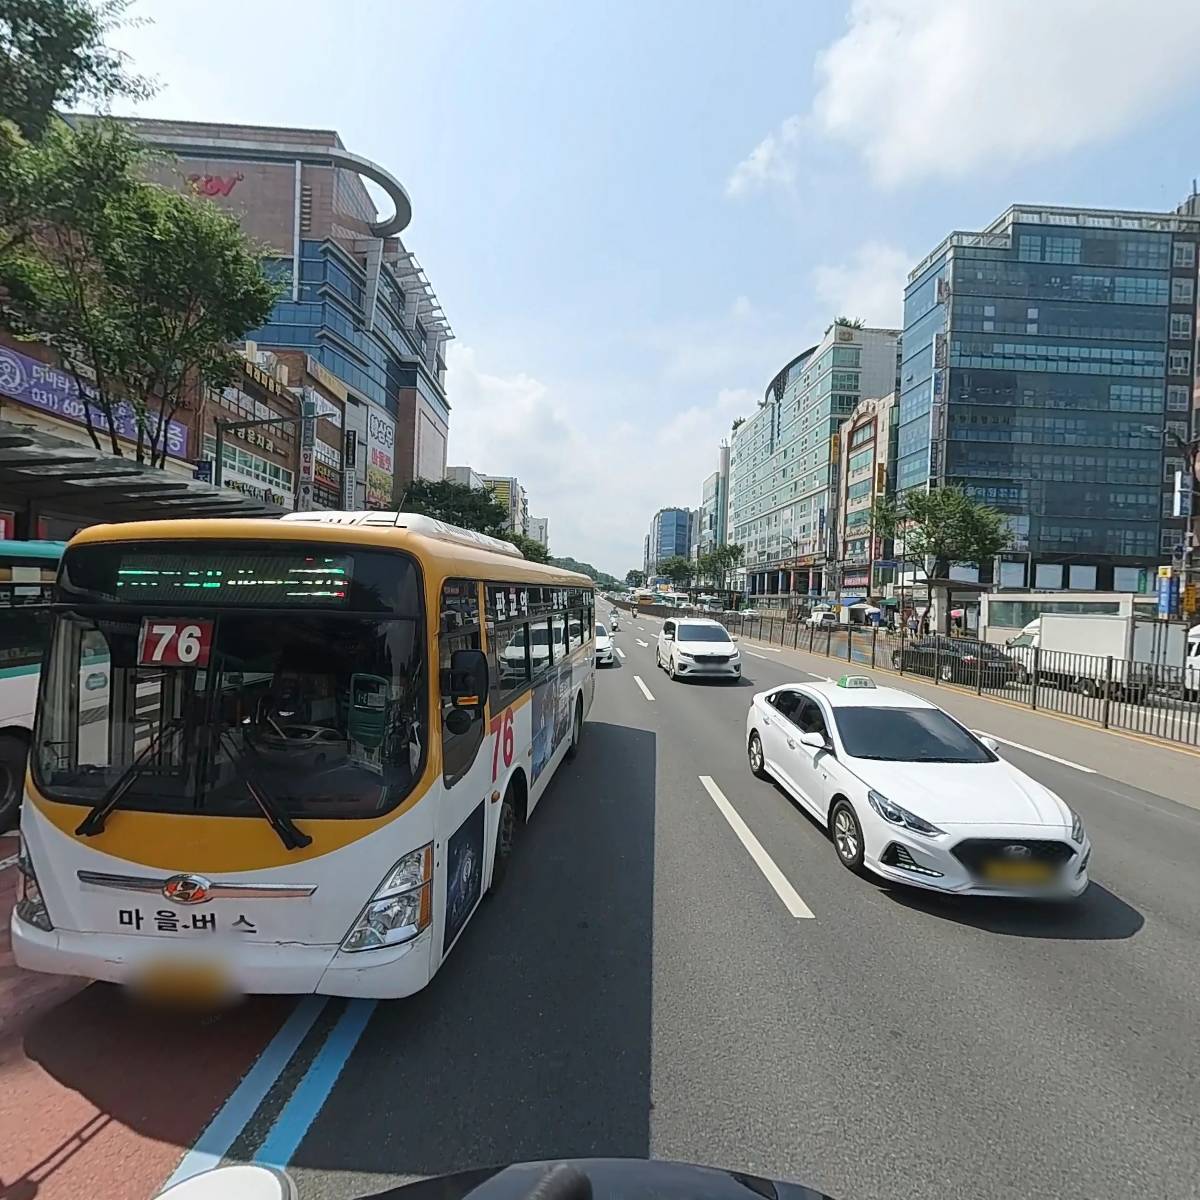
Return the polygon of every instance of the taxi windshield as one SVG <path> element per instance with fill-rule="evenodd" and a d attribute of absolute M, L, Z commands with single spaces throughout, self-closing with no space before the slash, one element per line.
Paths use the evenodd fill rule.
<path fill-rule="evenodd" d="M 933 708 L 915 708 L 847 706 L 834 709 L 837 728 L 847 754 L 855 758 L 902 762 L 981 763 L 995 761 L 995 756 L 965 729 L 940 710 Z"/>

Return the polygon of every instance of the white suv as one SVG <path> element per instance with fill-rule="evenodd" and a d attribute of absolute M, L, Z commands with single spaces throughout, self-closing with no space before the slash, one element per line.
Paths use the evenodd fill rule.
<path fill-rule="evenodd" d="M 732 637 L 720 622 L 705 618 L 668 618 L 663 622 L 656 648 L 657 665 L 666 669 L 673 680 L 685 677 L 700 676 L 739 679 L 741 671 L 739 650 Z"/>

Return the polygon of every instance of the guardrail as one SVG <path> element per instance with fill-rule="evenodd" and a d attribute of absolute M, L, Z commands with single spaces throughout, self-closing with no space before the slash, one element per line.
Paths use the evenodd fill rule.
<path fill-rule="evenodd" d="M 1108 657 L 1045 651 L 1036 648 L 1007 648 L 973 639 L 935 635 L 923 637 L 866 625 L 812 626 L 775 617 L 711 614 L 685 609 L 665 609 L 666 616 L 715 616 L 734 634 L 774 645 L 817 654 L 855 666 L 886 668 L 944 685 L 966 687 L 981 695 L 1001 697 L 1034 710 L 1058 713 L 1112 728 L 1190 746 L 1200 746 L 1200 668 L 1146 663 Z"/>

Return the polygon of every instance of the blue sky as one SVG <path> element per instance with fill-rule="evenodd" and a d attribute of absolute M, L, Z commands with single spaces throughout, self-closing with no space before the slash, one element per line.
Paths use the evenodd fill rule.
<path fill-rule="evenodd" d="M 775 372 L 840 313 L 881 325 L 899 322 L 905 272 L 952 229 L 979 229 L 1015 201 L 1170 210 L 1200 173 L 1199 5 L 1193 0 L 1038 0 L 691 3 L 612 0 L 603 7 L 541 0 L 411 3 L 141 0 L 131 11 L 147 21 L 113 38 L 162 88 L 141 115 L 337 128 L 348 147 L 385 165 L 406 184 L 415 215 L 403 238 L 424 265 L 457 336 L 450 355 L 451 463 L 522 478 L 534 513 L 549 517 L 551 548 L 620 575 L 640 563 L 642 539 L 655 508 L 695 504 L 733 418 L 751 411 Z"/>

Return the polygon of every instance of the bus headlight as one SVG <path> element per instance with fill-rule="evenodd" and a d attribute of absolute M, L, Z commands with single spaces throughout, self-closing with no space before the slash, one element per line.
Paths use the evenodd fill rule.
<path fill-rule="evenodd" d="M 427 845 L 404 856 L 387 874 L 342 944 L 343 951 L 354 952 L 397 945 L 416 937 L 431 923 L 432 843 Z"/>
<path fill-rule="evenodd" d="M 53 925 L 48 913 L 23 836 L 20 840 L 17 864 L 18 880 L 16 911 L 18 918 L 40 930 L 48 932 L 53 930 Z"/>

